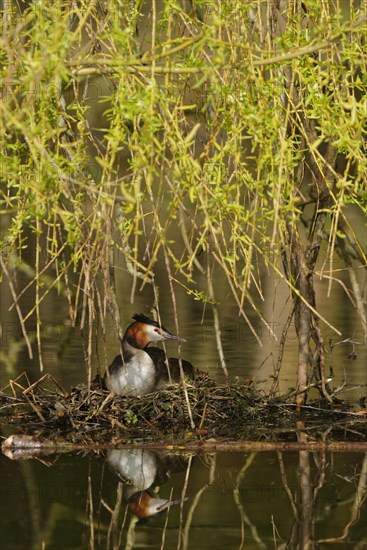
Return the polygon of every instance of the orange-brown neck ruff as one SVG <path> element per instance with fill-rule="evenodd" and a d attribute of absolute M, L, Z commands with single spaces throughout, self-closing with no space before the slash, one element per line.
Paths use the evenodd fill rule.
<path fill-rule="evenodd" d="M 129 326 L 126 332 L 125 337 L 131 345 L 140 349 L 144 349 L 150 342 L 149 338 L 146 331 L 144 323 L 136 322 Z"/>
<path fill-rule="evenodd" d="M 130 510 L 140 519 L 146 518 L 155 513 L 155 511 L 151 506 L 153 499 L 151 495 L 145 491 L 139 495 L 138 499 L 130 503 L 129 506 Z"/>

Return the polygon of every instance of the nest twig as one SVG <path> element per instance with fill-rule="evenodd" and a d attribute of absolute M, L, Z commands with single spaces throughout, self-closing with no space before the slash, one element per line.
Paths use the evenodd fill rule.
<path fill-rule="evenodd" d="M 43 378 L 39 382 L 27 387 L 17 396 L 13 389 L 12 396 L 0 391 L 0 414 L 10 424 L 15 425 L 28 432 L 32 430 L 48 435 L 52 434 L 66 436 L 74 442 L 89 438 L 107 439 L 116 435 L 127 439 L 162 440 L 168 435 L 175 434 L 182 439 L 192 433 L 191 422 L 187 414 L 187 404 L 182 385 L 173 385 L 163 390 L 139 397 L 112 395 L 103 388 L 98 377 L 90 388 L 83 384 L 73 388 L 68 395 L 54 379 L 52 389 L 45 388 L 43 382 L 48 381 Z M 270 401 L 266 395 L 255 387 L 240 383 L 218 385 L 206 376 L 196 381 L 195 385 L 185 384 L 195 425 L 195 435 L 219 438 L 238 438 L 255 440 L 274 435 L 274 426 L 278 435 L 294 429 L 294 425 L 296 413 L 291 405 L 275 400 Z M 340 414 L 351 414 L 347 411 L 326 410 L 311 406 L 308 413 L 321 422 L 320 411 L 323 423 L 327 415 L 338 416 L 340 423 Z"/>

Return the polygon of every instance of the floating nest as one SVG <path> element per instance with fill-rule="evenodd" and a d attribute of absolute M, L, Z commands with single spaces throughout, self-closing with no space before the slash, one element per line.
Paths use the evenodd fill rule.
<path fill-rule="evenodd" d="M 239 383 L 234 385 L 218 385 L 205 376 L 192 384 L 181 385 L 172 385 L 163 390 L 139 397 L 113 395 L 103 389 L 98 378 L 94 380 L 90 389 L 82 383 L 67 394 L 59 385 L 51 390 L 44 387 L 44 383 L 34 384 L 17 396 L 0 393 L 1 414 L 7 418 L 7 422 L 32 429 L 41 429 L 62 432 L 82 432 L 118 430 L 133 436 L 144 436 L 148 433 L 156 437 L 158 433 L 191 431 L 193 423 L 198 431 L 205 432 L 214 430 L 229 431 L 248 422 L 258 422 L 268 415 L 266 398 L 260 391 L 251 386 Z"/>
<path fill-rule="evenodd" d="M 81 384 L 68 393 L 49 375 L 45 375 L 36 383 L 21 391 L 19 396 L 15 391 L 0 392 L 0 417 L 8 424 L 19 427 L 23 432 L 65 437 L 71 441 L 80 441 L 88 439 L 105 440 L 117 434 L 127 439 L 162 440 L 173 434 L 183 439 L 192 435 L 205 437 L 247 439 L 257 440 L 282 433 L 284 438 L 295 430 L 295 423 L 299 418 L 293 405 L 277 400 L 270 401 L 266 395 L 254 386 L 240 382 L 220 386 L 208 377 L 199 378 L 194 384 L 174 385 L 163 390 L 139 397 L 116 396 L 103 389 L 101 382 L 97 377 L 90 388 Z M 313 407 L 308 416 L 319 422 L 336 421 L 340 427 L 341 419 L 351 419 L 347 411 L 327 410 Z M 51 379 L 52 389 L 48 388 Z"/>

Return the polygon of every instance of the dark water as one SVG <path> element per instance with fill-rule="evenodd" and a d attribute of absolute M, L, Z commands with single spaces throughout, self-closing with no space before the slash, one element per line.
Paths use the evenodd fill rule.
<path fill-rule="evenodd" d="M 0 459 L 2 477 L 0 498 L 1 546 L 3 550 L 21 549 L 118 548 L 186 549 L 293 548 L 367 548 L 366 518 L 367 454 L 355 453 L 266 452 L 254 453 L 228 453 L 194 456 L 190 454 L 174 455 L 145 451 L 112 450 L 99 455 L 77 455 L 51 456 L 20 461 L 11 460 L 2 455 Z M 162 499 L 163 503 L 178 499 L 182 501 L 145 520 L 137 520 L 149 498 Z"/>

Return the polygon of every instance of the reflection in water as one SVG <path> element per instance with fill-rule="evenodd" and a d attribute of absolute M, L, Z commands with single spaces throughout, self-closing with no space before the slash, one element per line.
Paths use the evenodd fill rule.
<path fill-rule="evenodd" d="M 170 500 L 158 498 L 154 493 L 155 489 L 166 482 L 170 473 L 182 471 L 186 468 L 187 462 L 182 456 L 158 453 L 147 449 L 114 449 L 107 452 L 107 461 L 115 473 L 123 483 L 125 488 L 125 498 L 128 503 L 129 509 L 140 519 L 145 519 L 165 510 L 170 506 L 183 503 L 187 498 L 182 498 L 174 500 Z"/>
<path fill-rule="evenodd" d="M 0 465 L 2 474 L 0 527 L 2 534 L 2 548 L 9 550 L 20 548 L 62 548 L 81 547 L 114 549 L 121 548 L 209 549 L 234 548 L 238 549 L 273 548 L 308 549 L 322 547 L 365 548 L 367 543 L 365 527 L 367 484 L 367 453 L 291 452 L 226 453 L 194 456 L 127 448 L 108 450 L 105 457 L 53 456 L 20 461 L 9 460 L 2 455 Z M 307 437 L 301 432 L 298 439 Z"/>
<path fill-rule="evenodd" d="M 282 473 L 282 482 L 287 491 L 294 515 L 294 522 L 289 541 L 291 548 L 314 549 L 316 543 L 327 542 L 336 542 L 340 543 L 348 540 L 350 529 L 361 518 L 361 509 L 367 494 L 367 452 L 365 455 L 358 475 L 354 476 L 354 484 L 358 480 L 354 488 L 356 489 L 352 497 L 350 494 L 347 500 L 348 504 L 353 503 L 350 512 L 350 517 L 341 530 L 339 529 L 326 539 L 317 538 L 315 534 L 316 516 L 320 513 L 317 509 L 319 493 L 326 488 L 327 471 L 330 466 L 326 452 L 314 453 L 304 450 L 298 452 L 298 477 L 299 489 L 294 496 L 288 486 L 282 454 L 278 453 L 279 462 Z M 307 441 L 308 437 L 306 433 L 299 432 L 298 437 L 299 441 Z M 345 501 L 333 502 L 334 507 L 345 505 Z M 321 512 L 320 518 L 325 519 L 325 515 Z M 313 460 L 315 467 L 311 468 Z M 326 504 L 329 509 L 332 504 Z"/>

